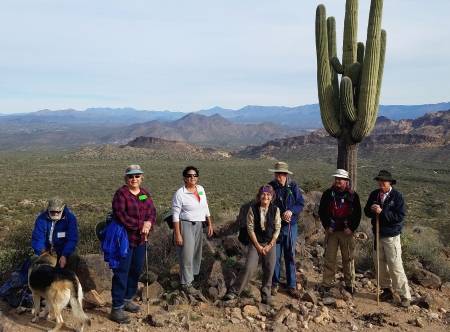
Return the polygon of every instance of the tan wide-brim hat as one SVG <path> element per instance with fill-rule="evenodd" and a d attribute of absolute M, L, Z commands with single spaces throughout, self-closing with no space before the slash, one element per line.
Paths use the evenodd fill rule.
<path fill-rule="evenodd" d="M 283 162 L 277 162 L 274 169 L 267 169 L 271 172 L 276 173 L 283 173 L 294 174 L 288 170 L 288 166 L 287 163 Z"/>

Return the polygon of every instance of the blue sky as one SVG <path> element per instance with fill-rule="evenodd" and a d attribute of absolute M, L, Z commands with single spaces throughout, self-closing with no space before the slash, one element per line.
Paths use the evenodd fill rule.
<path fill-rule="evenodd" d="M 90 107 L 132 108 L 150 110 L 164 110 L 190 112 L 219 106 L 225 108 L 238 109 L 247 105 L 284 106 L 289 107 L 317 103 L 316 63 L 314 27 L 316 6 L 324 2 L 328 15 L 336 16 L 338 50 L 342 49 L 342 35 L 345 6 L 345 0 L 280 0 L 145 0 L 139 1 L 93 0 L 16 0 L 1 2 L 0 10 L 0 113 L 4 114 L 48 109 L 55 110 L 72 108 L 80 111 Z M 450 30 L 447 23 L 450 10 L 450 0 L 385 0 L 382 26 L 387 32 L 387 53 L 380 104 L 424 104 L 450 101 L 450 88 L 448 82 L 450 75 Z M 370 0 L 360 0 L 358 40 L 365 43 Z"/>

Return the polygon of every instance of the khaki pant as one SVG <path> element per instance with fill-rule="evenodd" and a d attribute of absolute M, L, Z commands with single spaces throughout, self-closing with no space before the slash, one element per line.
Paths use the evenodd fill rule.
<path fill-rule="evenodd" d="M 343 267 L 345 286 L 351 286 L 353 278 L 353 285 L 355 273 L 353 256 L 354 258 L 354 249 L 355 247 L 353 234 L 346 236 L 343 231 L 337 231 L 328 235 L 328 238 L 326 246 L 326 252 L 324 261 L 323 282 L 324 286 L 330 286 L 335 276 L 337 253 L 339 248 L 341 252 Z M 348 252 L 350 252 L 351 261 L 350 262 Z"/>
<path fill-rule="evenodd" d="M 380 287 L 381 289 L 393 287 L 393 288 L 402 298 L 411 299 L 408 282 L 403 266 L 401 255 L 402 253 L 401 248 L 400 235 L 393 237 L 379 238 L 379 261 Z M 373 251 L 373 257 L 375 268 L 377 267 L 376 256 L 376 251 Z"/>

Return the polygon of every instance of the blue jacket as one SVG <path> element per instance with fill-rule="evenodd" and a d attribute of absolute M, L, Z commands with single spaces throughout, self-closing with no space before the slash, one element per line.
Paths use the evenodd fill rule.
<path fill-rule="evenodd" d="M 403 195 L 392 186 L 391 190 L 383 205 L 381 203 L 380 198 L 380 189 L 372 191 L 364 208 L 364 212 L 367 217 L 371 218 L 372 229 L 374 235 L 376 232 L 376 214 L 370 210 L 373 204 L 378 204 L 382 207 L 382 211 L 379 215 L 379 232 L 380 238 L 387 237 L 393 237 L 401 234 L 404 223 L 405 211 L 405 205 Z"/>
<path fill-rule="evenodd" d="M 122 260 L 126 257 L 128 252 L 129 244 L 127 233 L 123 225 L 114 220 L 112 220 L 105 229 L 100 232 L 102 239 L 101 247 L 104 252 L 104 261 L 109 263 L 109 267 L 112 269 L 118 268 L 121 260 Z"/>
<path fill-rule="evenodd" d="M 301 192 L 297 184 L 293 180 L 288 177 L 286 180 L 286 184 L 284 187 L 275 180 L 274 180 L 269 183 L 274 189 L 276 194 L 276 200 L 272 203 L 280 209 L 281 217 L 286 210 L 290 210 L 292 213 L 290 224 L 295 225 L 298 219 L 298 215 L 303 211 L 304 205 L 304 200 Z M 282 227 L 288 224 L 282 220 Z"/>
<path fill-rule="evenodd" d="M 72 214 L 66 206 L 65 206 L 60 220 L 54 223 L 53 237 L 53 247 L 59 257 L 63 256 L 67 257 L 74 252 L 78 243 L 78 233 L 77 220 L 74 214 Z M 53 222 L 48 215 L 48 211 L 46 210 L 37 217 L 32 234 L 32 240 L 31 245 L 36 255 L 40 255 L 42 249 L 49 251 L 51 247 L 50 239 L 50 235 L 53 223 Z"/>

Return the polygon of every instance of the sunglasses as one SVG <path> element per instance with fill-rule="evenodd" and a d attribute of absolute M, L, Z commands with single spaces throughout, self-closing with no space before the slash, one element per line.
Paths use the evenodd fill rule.
<path fill-rule="evenodd" d="M 196 174 L 186 174 L 186 176 L 184 177 L 189 178 L 196 178 L 200 175 Z"/>
<path fill-rule="evenodd" d="M 128 180 L 129 179 L 133 179 L 134 178 L 138 179 L 142 176 L 140 175 L 127 175 Z"/>

